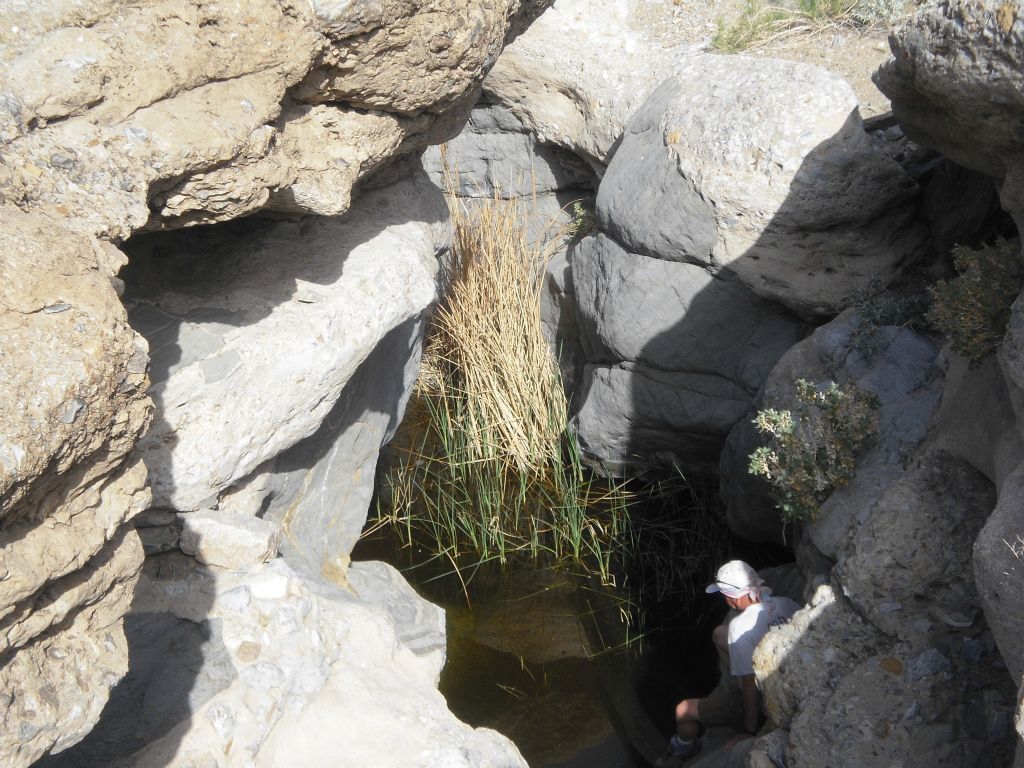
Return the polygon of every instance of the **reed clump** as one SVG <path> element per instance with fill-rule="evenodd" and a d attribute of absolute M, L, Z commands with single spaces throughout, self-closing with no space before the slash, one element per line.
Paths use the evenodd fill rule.
<path fill-rule="evenodd" d="M 561 236 L 531 239 L 523 220 L 530 214 L 520 201 L 493 197 L 465 201 L 448 191 L 448 197 L 454 231 L 454 246 L 447 272 L 445 297 L 428 322 L 421 372 L 399 434 L 390 446 L 391 461 L 379 485 L 378 522 L 396 526 L 408 545 L 428 546 L 457 566 L 468 557 L 474 563 L 494 560 L 504 563 L 515 557 L 573 562 L 611 582 L 616 548 L 627 539 L 630 496 L 621 485 L 591 476 L 580 463 L 578 448 L 568 427 L 566 398 L 557 362 L 543 332 L 539 309 L 546 262 Z"/>

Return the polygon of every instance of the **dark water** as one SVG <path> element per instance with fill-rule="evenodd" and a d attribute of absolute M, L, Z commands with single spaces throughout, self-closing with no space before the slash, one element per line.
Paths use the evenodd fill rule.
<path fill-rule="evenodd" d="M 520 569 L 505 573 L 479 571 L 463 575 L 467 586 L 450 573 L 450 566 L 400 548 L 384 534 L 359 543 L 352 558 L 385 560 L 398 568 L 422 595 L 446 608 L 448 636 L 447 662 L 439 686 L 455 715 L 475 727 L 489 727 L 511 738 L 533 768 L 640 768 L 661 751 L 673 728 L 674 703 L 687 696 L 702 695 L 715 686 L 718 661 L 709 634 L 725 613 L 719 600 L 699 598 L 684 614 L 676 598 L 646 608 L 647 628 L 624 624 L 622 598 L 551 569 Z"/>

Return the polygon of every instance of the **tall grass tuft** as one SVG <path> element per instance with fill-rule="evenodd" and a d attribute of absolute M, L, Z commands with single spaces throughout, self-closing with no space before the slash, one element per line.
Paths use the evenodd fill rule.
<path fill-rule="evenodd" d="M 396 526 L 408 545 L 430 546 L 453 563 L 507 562 L 516 557 L 574 563 L 610 582 L 614 579 L 612 563 L 628 529 L 630 497 L 621 485 L 591 476 L 581 465 L 577 445 L 568 427 L 566 398 L 556 359 L 543 333 L 539 310 L 546 263 L 561 235 L 531 241 L 524 222 L 529 213 L 520 201 L 492 197 L 467 201 L 457 198 L 449 181 L 448 198 L 454 232 L 454 246 L 444 299 L 429 320 L 421 373 L 399 434 L 391 445 L 392 460 L 380 483 L 378 521 Z"/>
<path fill-rule="evenodd" d="M 730 23 L 719 17 L 712 44 L 716 49 L 730 54 L 757 49 L 791 36 L 819 34 L 840 27 L 867 28 L 883 24 L 892 24 L 913 5 L 907 0 L 798 0 L 794 3 L 783 0 L 776 4 L 766 4 L 760 0 L 748 0 L 739 16 Z"/>

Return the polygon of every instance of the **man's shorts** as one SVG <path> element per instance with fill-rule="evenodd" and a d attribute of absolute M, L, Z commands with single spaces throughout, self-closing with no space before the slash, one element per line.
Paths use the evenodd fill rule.
<path fill-rule="evenodd" d="M 698 708 L 698 715 L 702 724 L 708 727 L 718 727 L 727 726 L 740 731 L 744 730 L 743 704 L 742 693 L 738 678 L 731 675 L 723 674 L 714 690 L 705 698 L 701 699 Z"/>

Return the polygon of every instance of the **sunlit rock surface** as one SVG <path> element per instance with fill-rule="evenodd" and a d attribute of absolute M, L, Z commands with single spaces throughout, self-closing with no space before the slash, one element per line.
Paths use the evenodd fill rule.
<path fill-rule="evenodd" d="M 52 749 L 66 747 L 84 736 L 98 717 L 111 688 L 129 666 L 122 624 L 142 562 L 142 548 L 129 520 L 149 504 L 145 467 L 128 453 L 150 419 L 151 402 L 146 393 L 146 343 L 131 330 L 111 280 L 124 258 L 112 247 L 73 233 L 51 219 L 26 214 L 8 206 L 0 219 L 0 323 L 5 344 L 0 355 L 0 521 L 0 690 L 4 702 L 0 754 L 5 765 L 24 767 Z"/>
<path fill-rule="evenodd" d="M 136 296 L 130 326 L 118 298 L 123 245 L 141 266 L 139 233 L 224 222 L 271 208 L 288 213 L 343 214 L 352 207 L 354 185 L 459 130 L 497 53 L 545 3 L 440 1 L 429 5 L 272 1 L 207 3 L 188 0 L 15 2 L 0 7 L 0 205 L 4 206 L 3 365 L 0 513 L 4 523 L 3 580 L 5 740 L 0 740 L 0 762 L 17 768 L 81 740 L 98 717 L 107 693 L 129 666 L 121 624 L 143 556 L 185 548 L 211 563 L 242 567 L 230 536 L 256 526 L 268 535 L 242 559 L 246 566 L 270 557 L 283 530 L 291 550 L 310 573 L 340 580 L 369 501 L 376 450 L 399 415 L 418 361 L 419 317 L 435 297 L 434 255 L 445 239 L 436 189 L 421 181 L 414 191 L 379 192 L 355 219 L 282 224 L 294 241 L 272 256 L 254 246 L 230 264 L 211 255 L 175 275 L 179 304 L 140 312 Z M 395 334 L 377 374 L 390 382 L 360 401 L 347 386 L 381 341 Z M 159 509 L 140 524 L 145 544 L 127 522 L 150 503 L 145 465 L 129 452 L 152 419 L 146 450 Z M 172 513 L 202 509 L 210 516 L 248 515 L 199 532 Z M 283 470 L 263 465 L 320 434 L 318 449 L 290 457 Z M 152 341 L 156 407 L 146 394 L 148 355 L 145 335 Z M 205 277 L 207 294 L 191 305 L 185 285 Z M 349 485 L 352 491 L 337 507 L 315 499 Z M 248 219 L 234 237 L 276 228 Z M 290 505 L 271 509 L 269 495 L 282 500 L 287 485 Z M 319 502 L 319 517 L 303 512 Z"/>
<path fill-rule="evenodd" d="M 115 690 L 110 707 L 92 735 L 75 748 L 44 763 L 47 767 L 93 765 L 188 767 L 213 758 L 215 765 L 359 767 L 369 765 L 519 768 L 526 765 L 508 740 L 491 731 L 471 729 L 453 717 L 435 686 L 445 657 L 444 612 L 418 597 L 395 570 L 381 563 L 353 564 L 347 588 L 306 580 L 278 559 L 254 571 L 235 572 L 203 566 L 177 553 L 149 557 L 127 625 L 133 671 Z"/>

